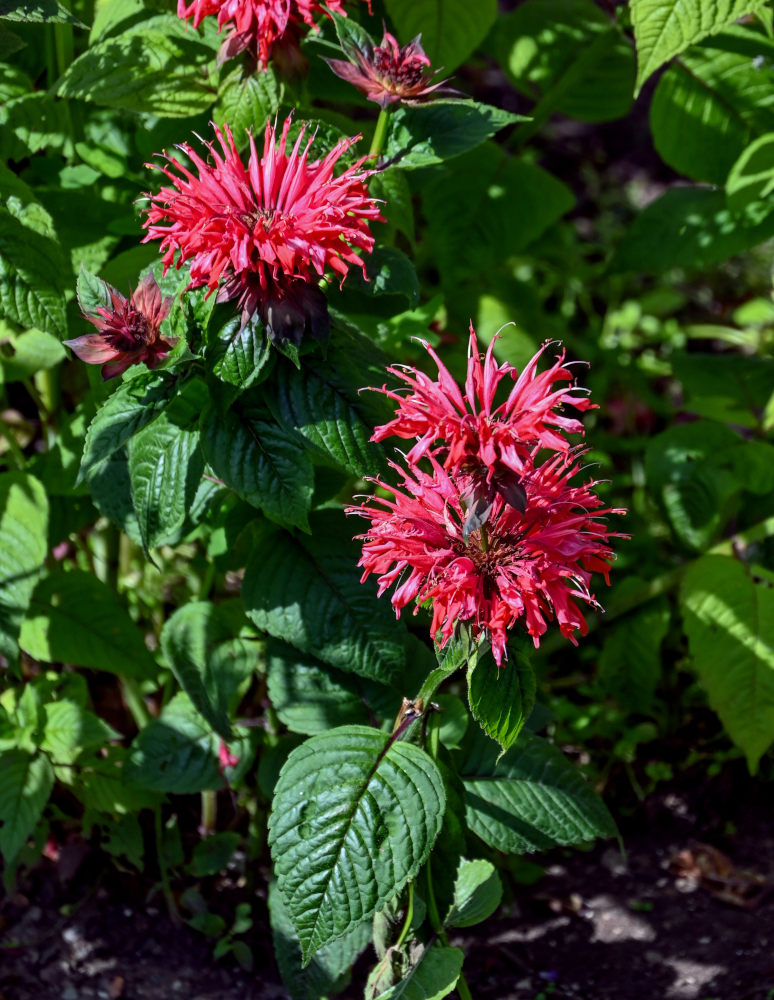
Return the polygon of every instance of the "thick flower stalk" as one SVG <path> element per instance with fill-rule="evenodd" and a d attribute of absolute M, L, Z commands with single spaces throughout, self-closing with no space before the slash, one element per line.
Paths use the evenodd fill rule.
<path fill-rule="evenodd" d="M 64 342 L 83 362 L 102 365 L 102 376 L 105 380 L 121 374 L 132 365 L 143 362 L 150 368 L 155 368 L 166 358 L 177 342 L 177 338 L 163 338 L 160 333 L 160 325 L 170 312 L 172 297 L 162 297 L 158 284 L 152 275 L 146 275 L 127 299 L 112 286 L 105 284 L 106 304 L 83 316 L 96 327 L 98 332 L 84 335 Z"/>
<path fill-rule="evenodd" d="M 381 44 L 376 46 L 365 32 L 357 45 L 350 43 L 343 45 L 347 60 L 327 59 L 328 64 L 336 75 L 352 84 L 370 100 L 378 104 L 383 110 L 393 103 L 416 104 L 434 97 L 457 93 L 444 85 L 446 81 L 433 81 L 439 70 L 430 71 L 430 62 L 421 44 L 421 36 L 417 36 L 405 46 L 400 47 L 395 37 L 385 30 Z"/>
<path fill-rule="evenodd" d="M 365 270 L 364 255 L 371 252 L 375 243 L 368 224 L 382 218 L 365 185 L 369 174 L 360 170 L 365 157 L 335 176 L 334 168 L 359 136 L 342 140 L 320 160 L 309 160 L 314 136 L 305 139 L 306 126 L 302 127 L 292 149 L 287 149 L 291 117 L 285 120 L 278 142 L 274 125 L 267 123 L 261 155 L 251 134 L 246 165 L 238 154 L 229 128 L 214 127 L 216 142 L 204 142 L 208 163 L 187 143 L 179 147 L 192 163 L 195 173 L 169 154 L 165 165 L 157 167 L 171 183 L 152 195 L 144 224 L 147 229 L 145 240 L 160 239 L 165 271 L 190 260 L 190 288 L 207 286 L 208 295 L 220 287 L 218 300 L 236 300 L 246 318 L 260 308 L 262 318 L 280 303 L 285 310 L 296 298 L 303 313 L 310 286 L 329 269 L 344 279 L 351 264 Z"/>
<path fill-rule="evenodd" d="M 430 345 L 425 345 L 439 372 L 435 379 L 410 366 L 392 367 L 387 370 L 405 384 L 396 392 L 384 386 L 379 390 L 397 403 L 395 418 L 376 428 L 372 439 L 379 442 L 390 436 L 416 440 L 406 456 L 410 466 L 432 453 L 450 474 L 463 473 L 470 477 L 469 507 L 472 513 L 468 528 L 484 521 L 496 495 L 523 511 L 526 497 L 522 474 L 535 446 L 567 453 L 571 447 L 566 434 L 583 434 L 583 424 L 575 417 L 566 415 L 560 408 L 568 405 L 581 412 L 594 406 L 576 385 L 562 353 L 548 369 L 538 373 L 538 364 L 547 345 L 537 352 L 520 374 L 509 363 L 498 364 L 494 357 L 494 339 L 490 344 L 482 361 L 475 332 L 471 324 L 466 381 L 462 391 Z M 502 402 L 495 402 L 500 389 Z"/>
<path fill-rule="evenodd" d="M 227 35 L 219 56 L 220 61 L 235 56 L 246 49 L 255 56 L 260 66 L 265 69 L 273 53 L 280 47 L 295 54 L 298 49 L 299 34 L 302 27 L 316 28 L 314 18 L 322 14 L 330 16 L 332 12 L 346 16 L 343 0 L 328 0 L 327 4 L 313 0 L 189 0 L 177 0 L 177 17 L 191 21 L 196 28 L 206 16 L 217 16 L 219 32 L 226 29 Z"/>
<path fill-rule="evenodd" d="M 370 519 L 370 529 L 361 536 L 363 579 L 377 574 L 380 595 L 397 583 L 391 599 L 397 615 L 410 603 L 432 602 L 431 634 L 444 645 L 451 637 L 458 622 L 468 626 L 473 636 L 487 634 L 498 666 L 506 656 L 507 631 L 521 621 L 537 647 L 549 620 L 556 619 L 562 634 L 575 642 L 575 631 L 587 632 L 581 606 L 599 607 L 590 589 L 592 572 L 602 573 L 606 581 L 613 555 L 608 543 L 611 535 L 601 517 L 623 511 L 606 508 L 593 491 L 595 481 L 573 486 L 583 451 L 563 450 L 536 466 L 537 447 L 521 463 L 526 502 L 523 512 L 495 496 L 487 524 L 466 534 L 466 494 L 469 488 L 468 477 L 460 473 L 449 474 L 431 454 L 428 473 L 411 461 L 407 471 L 393 465 L 403 481 L 398 489 L 377 480 L 376 484 L 392 493 L 392 499 L 374 496 L 348 511 Z"/>

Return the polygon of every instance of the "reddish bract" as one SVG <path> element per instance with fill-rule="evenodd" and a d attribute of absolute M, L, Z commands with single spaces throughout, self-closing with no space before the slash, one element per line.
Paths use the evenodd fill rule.
<path fill-rule="evenodd" d="M 147 275 L 127 299 L 112 286 L 106 285 L 112 308 L 98 307 L 95 312 L 83 317 L 97 327 L 98 333 L 87 334 L 64 342 L 83 362 L 102 365 L 102 375 L 105 380 L 121 374 L 131 365 L 143 362 L 150 368 L 155 368 L 164 360 L 177 342 L 176 338 L 163 338 L 160 334 L 160 324 L 169 314 L 172 302 L 172 297 L 162 297 L 158 284 L 152 275 Z"/>

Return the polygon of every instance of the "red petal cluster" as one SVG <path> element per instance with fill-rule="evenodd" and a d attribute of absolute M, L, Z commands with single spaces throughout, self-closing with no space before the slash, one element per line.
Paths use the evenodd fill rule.
<path fill-rule="evenodd" d="M 425 345 L 438 370 L 438 378 L 434 379 L 411 367 L 393 367 L 386 370 L 404 382 L 408 392 L 395 392 L 383 387 L 379 390 L 397 403 L 396 418 L 375 429 L 373 440 L 380 441 L 390 436 L 417 440 L 406 456 L 409 463 L 415 463 L 431 451 L 442 460 L 447 471 L 456 472 L 480 464 L 486 467 L 488 478 L 502 465 L 519 474 L 535 445 L 566 452 L 571 447 L 564 435 L 583 432 L 581 421 L 558 412 L 561 406 L 570 405 L 580 412 L 595 406 L 572 385 L 574 377 L 564 362 L 563 352 L 551 367 L 539 373 L 538 364 L 546 345 L 538 351 L 520 374 L 508 362 L 498 366 L 493 354 L 494 340 L 490 343 L 482 363 L 474 329 L 471 324 L 467 375 L 463 393 L 433 349 Z M 495 396 L 503 380 L 508 388 L 507 399 L 495 406 Z"/>
<path fill-rule="evenodd" d="M 334 73 L 357 87 L 368 99 L 377 103 L 383 109 L 396 102 L 412 104 L 426 99 L 443 88 L 445 93 L 455 93 L 444 87 L 446 81 L 431 82 L 438 71 L 429 73 L 430 62 L 425 53 L 418 36 L 401 48 L 393 35 L 385 31 L 380 46 L 374 46 L 370 40 L 359 49 L 352 47 L 346 52 L 351 61 L 332 59 L 326 60 Z"/>
<path fill-rule="evenodd" d="M 104 285 L 110 300 L 110 307 L 98 307 L 95 313 L 84 316 L 99 332 L 64 341 L 83 362 L 102 365 L 102 375 L 105 380 L 121 374 L 131 365 L 143 362 L 150 368 L 156 367 L 165 359 L 176 343 L 176 338 L 165 339 L 160 336 L 160 324 L 169 314 L 172 302 L 172 297 L 162 297 L 159 287 L 153 275 L 147 275 L 138 285 L 128 300 L 112 286 Z"/>
<path fill-rule="evenodd" d="M 377 483 L 393 494 L 393 500 L 375 496 L 348 511 L 371 519 L 371 527 L 363 538 L 363 580 L 373 573 L 378 576 L 379 594 L 398 582 L 391 599 L 397 614 L 409 603 L 433 601 L 432 635 L 440 633 L 442 646 L 451 636 L 457 622 L 468 624 L 474 637 L 486 631 L 498 666 L 506 655 L 507 631 L 521 618 L 537 647 L 550 619 L 557 619 L 561 633 L 573 641 L 576 629 L 585 635 L 586 625 L 576 599 L 592 607 L 599 607 L 589 588 L 592 572 L 601 572 L 606 580 L 613 555 L 607 540 L 613 536 L 599 517 L 624 511 L 607 509 L 593 492 L 594 481 L 572 486 L 570 480 L 580 471 L 578 463 L 583 451 L 561 451 L 539 466 L 535 466 L 535 448 L 522 465 L 527 500 L 523 513 L 496 497 L 485 528 L 476 529 L 465 539 L 467 476 L 449 475 L 431 455 L 429 473 L 414 465 L 407 472 L 394 465 L 402 479 L 401 489 Z"/>
<path fill-rule="evenodd" d="M 210 162 L 204 161 L 188 143 L 179 147 L 192 163 L 196 174 L 172 156 L 166 156 L 169 165 L 158 167 L 171 183 L 152 196 L 144 224 L 148 231 L 144 241 L 160 238 L 165 270 L 190 260 L 190 287 L 208 286 L 210 293 L 224 280 L 223 298 L 238 299 L 246 312 L 252 312 L 273 284 L 279 283 L 286 289 L 292 281 L 310 282 L 329 268 L 344 278 L 349 262 L 365 270 L 365 261 L 356 251 L 370 253 L 374 245 L 368 222 L 382 219 L 376 203 L 369 197 L 365 182 L 369 174 L 359 171 L 365 156 L 335 177 L 334 166 L 360 136 L 344 139 L 321 160 L 310 161 L 309 153 L 314 137 L 305 140 L 306 125 L 302 128 L 291 150 L 286 150 L 291 118 L 286 119 L 278 144 L 273 124 L 266 124 L 263 153 L 259 156 L 252 134 L 247 165 L 242 162 L 228 126 L 214 128 L 217 142 L 204 142 Z"/>
<path fill-rule="evenodd" d="M 275 47 L 282 44 L 298 47 L 298 29 L 302 25 L 315 28 L 314 17 L 321 14 L 329 16 L 331 12 L 346 16 L 343 6 L 345 0 L 328 0 L 324 3 L 313 0 L 189 0 L 178 0 L 177 7 L 178 17 L 191 20 L 196 28 L 206 16 L 217 16 L 219 30 L 229 29 L 229 36 L 223 54 L 227 58 L 247 49 L 255 54 L 261 66 L 265 68 Z"/>

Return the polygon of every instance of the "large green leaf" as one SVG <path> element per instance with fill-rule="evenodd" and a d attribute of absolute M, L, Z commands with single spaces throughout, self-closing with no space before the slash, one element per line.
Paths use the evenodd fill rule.
<path fill-rule="evenodd" d="M 403 168 L 414 168 L 439 163 L 473 149 L 507 125 L 525 119 L 519 116 L 491 106 L 470 101 L 445 99 L 413 107 L 402 107 L 391 115 L 384 154 L 385 158 L 398 161 Z"/>
<path fill-rule="evenodd" d="M 230 700 L 243 680 L 250 675 L 256 665 L 256 652 L 247 641 L 235 636 L 235 617 L 220 606 L 205 602 L 191 602 L 178 609 L 165 624 L 161 636 L 162 650 L 181 686 L 201 714 L 218 734 L 228 741 L 232 735 L 228 709 Z"/>
<path fill-rule="evenodd" d="M 29 655 L 46 662 L 67 663 L 140 679 L 157 677 L 158 670 L 153 657 L 146 646 L 142 631 L 130 618 L 113 591 L 93 575 L 80 570 L 66 571 L 58 570 L 46 577 L 35 590 L 27 617 L 22 626 L 20 645 Z"/>
<path fill-rule="evenodd" d="M 23 327 L 34 327 L 62 338 L 66 331 L 65 306 L 62 284 L 67 278 L 69 267 L 58 243 L 39 232 L 26 226 L 7 211 L 0 209 L 0 313 Z"/>
<path fill-rule="evenodd" d="M 187 695 L 181 691 L 164 708 L 159 718 L 151 721 L 140 733 L 132 745 L 125 769 L 127 778 L 146 790 L 190 794 L 222 787 L 223 779 L 220 772 L 218 755 L 220 740 L 203 717 L 196 711 Z M 226 768 L 229 773 L 242 773 L 250 762 L 247 737 L 241 735 L 229 744 L 230 751 L 241 759 L 235 769 Z"/>
<path fill-rule="evenodd" d="M 774 743 L 774 591 L 767 584 L 755 582 L 749 570 L 737 559 L 729 556 L 705 556 L 691 565 L 684 576 L 680 591 L 681 608 L 694 666 L 707 693 L 710 704 L 720 717 L 730 737 L 745 753 L 751 771 L 756 772 L 761 755 Z"/>
<path fill-rule="evenodd" d="M 650 491 L 658 500 L 676 534 L 683 543 L 695 549 L 704 549 L 717 538 L 732 513 L 732 502 L 745 484 L 738 474 L 732 456 L 737 449 L 744 447 L 744 440 L 727 426 L 711 421 L 702 420 L 686 424 L 675 425 L 649 441 L 646 451 L 646 472 Z"/>
<path fill-rule="evenodd" d="M 49 702 L 44 705 L 45 723 L 41 748 L 50 754 L 54 764 L 72 764 L 84 750 L 105 747 L 109 741 L 121 739 L 121 735 L 99 717 L 71 700 Z"/>
<path fill-rule="evenodd" d="M 29 22 L 69 23 L 82 27 L 87 27 L 63 5 L 56 0 L 9 0 L 0 0 L 0 17 L 10 21 Z"/>
<path fill-rule="evenodd" d="M 246 569 L 242 595 L 248 615 L 260 629 L 340 669 L 386 683 L 405 666 L 404 630 L 396 623 L 388 602 L 377 600 L 375 585 L 361 584 L 357 567 L 358 547 L 351 539 L 352 528 L 339 511 L 325 510 L 310 518 L 312 535 L 293 537 L 285 533 L 271 533 L 260 540 Z"/>
<path fill-rule="evenodd" d="M 362 387 L 350 385 L 333 364 L 323 364 L 303 358 L 300 369 L 285 361 L 278 363 L 271 384 L 266 391 L 266 400 L 276 418 L 289 428 L 301 434 L 330 465 L 342 468 L 359 477 L 376 476 L 384 470 L 384 461 L 381 447 L 370 442 L 372 430 L 363 418 L 357 390 Z"/>
<path fill-rule="evenodd" d="M 668 0 L 631 0 L 630 7 L 634 29 L 638 62 L 637 81 L 636 85 L 638 93 L 645 81 L 659 66 L 709 35 L 714 35 L 743 16 L 764 7 L 765 0 Z"/>
<path fill-rule="evenodd" d="M 669 602 L 663 597 L 646 604 L 623 618 L 611 628 L 606 629 L 599 659 L 599 673 L 605 692 L 611 694 L 626 708 L 638 714 L 645 714 L 652 710 L 655 691 L 661 676 L 662 661 L 661 645 L 669 627 L 670 615 Z M 616 596 L 620 599 L 642 587 L 643 581 L 635 577 L 628 577 L 618 589 Z"/>
<path fill-rule="evenodd" d="M 442 1000 L 452 992 L 458 981 L 462 968 L 464 954 L 461 948 L 433 945 L 425 949 L 416 963 L 412 965 L 405 977 L 392 987 L 378 996 L 375 1000 Z"/>
<path fill-rule="evenodd" d="M 537 102 L 534 112 L 534 122 L 522 128 L 532 131 L 556 112 L 587 122 L 607 121 L 625 116 L 631 107 L 635 68 L 631 46 L 604 11 L 592 0 L 527 0 L 499 20 L 489 39 L 499 62 L 519 91 Z"/>
<path fill-rule="evenodd" d="M 247 502 L 262 510 L 266 517 L 278 523 L 308 530 L 307 514 L 310 508 L 314 484 L 314 474 L 312 464 L 302 441 L 294 432 L 269 421 L 266 417 L 261 397 L 245 393 L 223 414 L 213 406 L 203 414 L 201 429 L 203 451 L 215 474 Z"/>
<path fill-rule="evenodd" d="M 105 402 L 94 417 L 87 432 L 79 479 L 86 480 L 97 470 L 97 466 L 110 458 L 125 445 L 133 435 L 155 420 L 169 403 L 176 385 L 176 378 L 167 373 L 151 371 L 140 374 L 123 383 Z"/>
<path fill-rule="evenodd" d="M 726 183 L 726 193 L 729 206 L 733 211 L 741 211 L 751 202 L 768 199 L 774 192 L 774 132 L 768 132 L 751 143 L 741 154 L 729 171 Z"/>
<path fill-rule="evenodd" d="M 396 689 L 322 664 L 309 654 L 301 654 L 293 647 L 279 641 L 270 641 L 267 648 L 267 686 L 269 697 L 278 717 L 291 731 L 308 735 L 313 735 L 335 727 L 350 724 L 367 724 L 395 717 L 400 707 L 401 698 Z"/>
<path fill-rule="evenodd" d="M 17 642 L 24 615 L 28 607 L 48 550 L 48 504 L 44 488 L 35 477 L 21 473 L 9 472 L 0 475 L 0 656 L 10 663 L 15 662 L 18 651 Z"/>
<path fill-rule="evenodd" d="M 633 271 L 659 274 L 672 268 L 699 269 L 715 264 L 771 238 L 774 234 L 774 202 L 764 200 L 750 203 L 742 212 L 732 211 L 727 204 L 725 192 L 700 188 L 673 188 L 648 206 L 636 217 L 616 250 L 611 266 L 612 271 Z"/>
<path fill-rule="evenodd" d="M 179 394 L 156 420 L 136 433 L 129 441 L 127 449 L 129 474 L 133 503 L 145 548 L 149 549 L 164 543 L 177 541 L 202 476 L 204 461 L 199 448 L 199 433 L 196 425 L 207 394 L 203 382 L 189 381 L 183 393 Z"/>
<path fill-rule="evenodd" d="M 359 955 L 371 941 L 372 927 L 370 920 L 356 926 L 345 935 L 319 949 L 307 965 L 303 966 L 301 946 L 276 881 L 271 881 L 269 888 L 268 900 L 275 956 L 284 983 L 293 1000 L 318 1000 L 323 996 L 331 996 L 341 990 L 348 982 L 350 969 Z"/>
<path fill-rule="evenodd" d="M 497 742 L 504 753 L 514 744 L 535 704 L 536 683 L 526 650 L 526 643 L 522 642 L 512 646 L 510 659 L 499 669 L 489 651 L 473 658 L 468 669 L 468 695 L 471 712 L 486 734 Z"/>
<path fill-rule="evenodd" d="M 774 58 L 774 42 L 754 30 L 741 27 L 730 30 L 691 50 L 662 76 L 651 103 L 650 121 L 655 146 L 661 156 L 670 166 L 693 179 L 723 185 L 732 166 L 753 138 L 774 130 L 774 103 L 772 62 Z"/>
<path fill-rule="evenodd" d="M 16 857 L 40 818 L 53 788 L 54 774 L 50 761 L 44 754 L 32 755 L 21 750 L 11 750 L 0 754 L 0 851 L 7 865 Z"/>
<path fill-rule="evenodd" d="M 498 760 L 498 746 L 482 735 L 475 739 L 460 765 L 460 775 L 465 786 L 467 806 L 466 815 L 469 828 L 491 846 L 507 853 L 522 853 L 589 841 L 599 836 L 608 837 L 617 835 L 615 825 L 604 803 L 576 769 L 554 745 L 524 729 L 514 747 Z"/>
<path fill-rule="evenodd" d="M 269 836 L 278 884 L 299 938 L 305 961 L 324 944 L 339 938 L 387 903 L 418 871 L 427 858 L 441 826 L 445 802 L 443 780 L 433 760 L 420 748 L 404 742 L 390 742 L 390 737 L 369 727 L 347 726 L 315 736 L 292 752 L 283 768 L 275 790 Z"/>
<path fill-rule="evenodd" d="M 412 0 L 411 4 L 403 0 L 386 0 L 387 9 L 402 45 L 421 33 L 423 47 L 431 63 L 431 69 L 443 70 L 443 76 L 457 68 L 476 48 L 483 40 L 494 23 L 497 12 L 497 0 L 479 0 L 474 5 L 467 0 Z"/>
<path fill-rule="evenodd" d="M 261 72 L 247 72 L 240 66 L 226 77 L 220 85 L 218 101 L 213 112 L 213 119 L 220 124 L 227 123 L 233 133 L 236 144 L 240 148 L 247 144 L 246 131 L 252 131 L 261 141 L 261 134 L 266 122 L 273 119 L 282 101 L 284 87 L 270 66 Z"/>
<path fill-rule="evenodd" d="M 217 336 L 208 348 L 207 359 L 215 375 L 224 382 L 243 390 L 264 379 L 269 362 L 272 357 L 271 345 L 265 330 L 258 318 L 254 316 L 247 322 L 243 324 L 240 316 L 235 316 L 219 330 Z"/>
<path fill-rule="evenodd" d="M 133 25 L 124 32 L 97 42 L 72 63 L 59 82 L 58 91 L 59 96 L 91 101 L 106 106 L 168 117 L 187 117 L 206 110 L 214 101 L 216 92 L 205 71 L 205 65 L 213 59 L 212 46 L 204 43 L 200 33 L 187 30 L 184 22 L 170 14 L 161 15 Z"/>

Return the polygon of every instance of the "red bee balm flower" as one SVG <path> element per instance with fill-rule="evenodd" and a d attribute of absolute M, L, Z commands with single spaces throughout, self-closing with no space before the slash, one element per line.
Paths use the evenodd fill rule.
<path fill-rule="evenodd" d="M 145 224 L 148 231 L 144 241 L 160 238 L 165 271 L 174 263 L 177 268 L 190 259 L 190 288 L 206 285 L 212 293 L 223 280 L 219 299 L 237 299 L 247 316 L 273 298 L 291 296 L 293 283 L 310 284 L 328 268 L 345 278 L 350 262 L 365 271 L 365 262 L 356 251 L 370 253 L 375 245 L 367 223 L 383 218 L 364 185 L 369 173 L 359 171 L 365 157 L 334 177 L 335 164 L 360 136 L 341 140 L 322 160 L 309 161 L 309 152 L 314 136 L 304 143 L 305 125 L 289 153 L 286 148 L 291 118 L 286 119 L 278 144 L 272 123 L 266 125 L 263 154 L 260 158 L 251 134 L 248 164 L 242 163 L 229 128 L 213 126 L 218 144 L 204 142 L 213 164 L 207 163 L 186 143 L 179 147 L 192 162 L 198 177 L 172 156 L 165 157 L 177 173 L 166 166 L 158 167 L 172 183 L 151 196 Z"/>
<path fill-rule="evenodd" d="M 613 554 L 607 543 L 611 536 L 599 515 L 624 511 L 607 509 L 593 492 L 594 482 L 571 486 L 582 451 L 562 451 L 538 467 L 533 464 L 537 448 L 521 463 L 527 504 L 521 512 L 497 496 L 486 526 L 465 535 L 467 476 L 449 475 L 431 455 L 431 474 L 410 463 L 409 472 L 393 466 L 402 477 L 402 490 L 377 482 L 393 494 L 392 500 L 372 496 L 363 505 L 347 510 L 371 519 L 370 531 L 363 535 L 363 581 L 372 573 L 378 574 L 379 594 L 398 581 L 391 599 L 397 614 L 410 602 L 433 601 L 432 636 L 441 633 L 441 645 L 446 644 L 458 622 L 468 624 L 474 637 L 486 631 L 498 666 L 506 655 L 507 630 L 522 618 L 537 647 L 550 619 L 556 617 L 561 633 L 575 642 L 574 631 L 586 632 L 586 623 L 576 601 L 599 607 L 589 587 L 592 572 L 601 572 L 607 581 Z"/>
<path fill-rule="evenodd" d="M 418 103 L 432 95 L 440 96 L 439 90 L 446 94 L 457 93 L 443 86 L 447 81 L 431 82 L 438 71 L 428 72 L 431 63 L 424 51 L 418 36 L 401 48 L 396 39 L 385 30 L 381 45 L 376 47 L 365 33 L 357 45 L 350 43 L 345 46 L 345 53 L 350 61 L 331 59 L 326 60 L 335 74 L 357 87 L 368 99 L 377 103 L 383 109 L 395 102 L 410 104 Z"/>
<path fill-rule="evenodd" d="M 397 403 L 396 417 L 375 429 L 372 440 L 380 441 L 392 435 L 406 439 L 417 438 L 406 459 L 412 465 L 427 454 L 436 455 L 449 473 L 464 473 L 471 477 L 468 505 L 478 519 L 469 524 L 478 528 L 498 493 L 509 504 L 523 510 L 526 496 L 521 479 L 523 467 L 535 445 L 567 453 L 571 445 L 563 435 L 584 432 L 580 421 L 557 412 L 566 403 L 581 412 L 595 406 L 572 385 L 556 387 L 556 383 L 572 383 L 573 376 L 561 355 L 551 367 L 538 374 L 538 363 L 546 345 L 537 352 L 520 375 L 508 362 L 498 366 L 493 354 L 494 340 L 490 343 L 482 363 L 474 330 L 471 324 L 466 382 L 463 393 L 430 345 L 425 345 L 438 370 L 437 381 L 410 366 L 387 369 L 405 384 L 407 391 L 378 389 Z M 495 406 L 495 395 L 503 382 L 510 387 L 505 401 Z"/>
<path fill-rule="evenodd" d="M 169 314 L 172 302 L 172 297 L 162 297 L 158 284 L 151 274 L 141 280 L 128 300 L 112 286 L 105 284 L 106 306 L 97 308 L 95 313 L 83 316 L 96 326 L 99 332 L 64 341 L 82 361 L 92 364 L 102 364 L 102 375 L 105 380 L 121 374 L 131 365 L 143 362 L 150 368 L 155 368 L 164 360 L 177 342 L 177 338 L 164 339 L 160 335 L 160 324 Z"/>
<path fill-rule="evenodd" d="M 314 17 L 320 13 L 330 16 L 330 11 L 346 16 L 343 7 L 343 0 L 329 0 L 324 4 L 315 0 L 190 0 L 177 0 L 177 14 L 181 19 L 192 19 L 196 28 L 206 16 L 217 15 L 219 29 L 230 28 L 229 35 L 221 51 L 220 59 L 229 58 L 246 49 L 254 52 L 260 64 L 265 68 L 274 48 L 280 44 L 294 49 L 298 48 L 298 28 L 302 24 L 315 28 Z"/>

